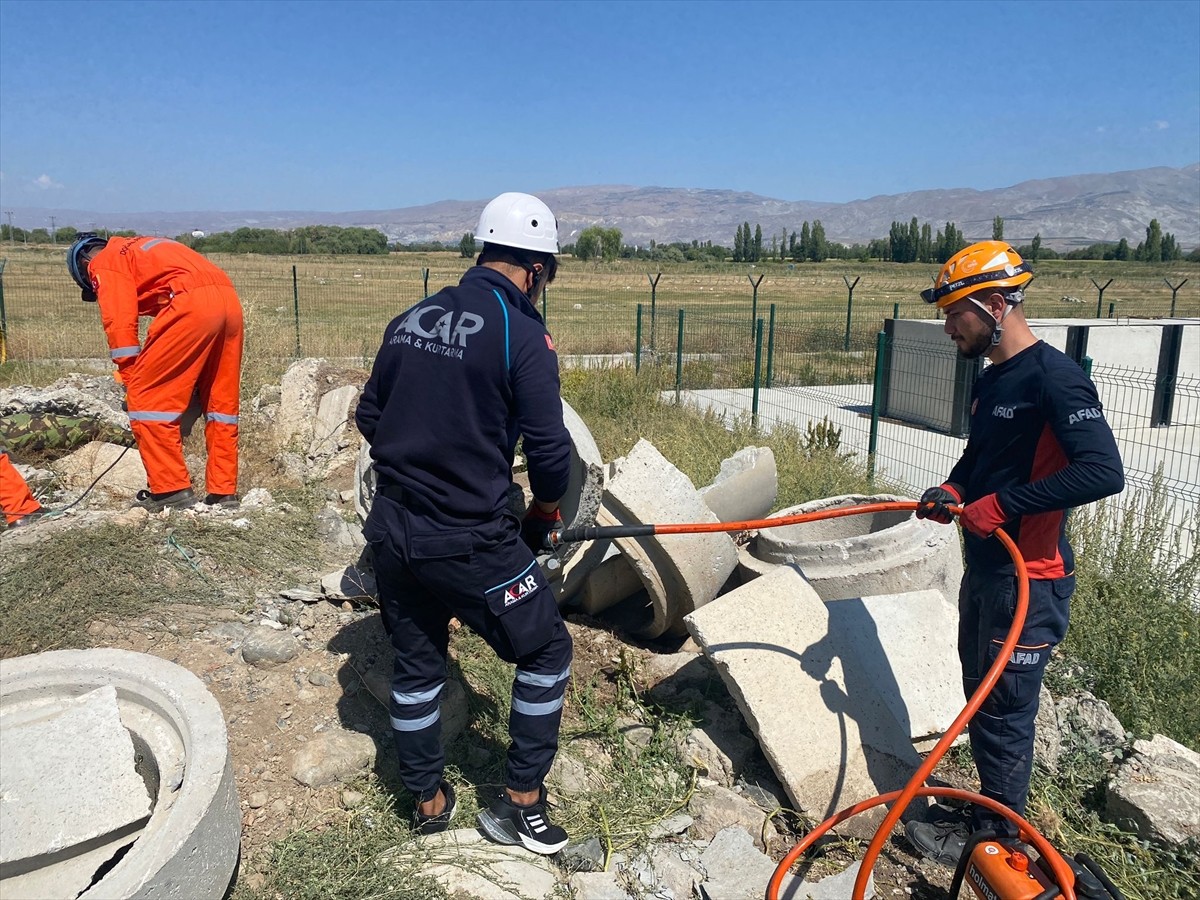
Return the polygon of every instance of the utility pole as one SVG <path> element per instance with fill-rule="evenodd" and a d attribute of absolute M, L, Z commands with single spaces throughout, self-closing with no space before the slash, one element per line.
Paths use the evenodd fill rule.
<path fill-rule="evenodd" d="M 50 235 L 52 240 L 52 245 L 56 244 L 55 235 L 55 216 L 50 216 L 49 219 L 51 227 L 50 231 Z"/>

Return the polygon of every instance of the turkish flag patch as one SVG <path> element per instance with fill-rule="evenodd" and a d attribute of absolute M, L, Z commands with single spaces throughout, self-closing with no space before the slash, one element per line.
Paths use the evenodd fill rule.
<path fill-rule="evenodd" d="M 552 340 L 548 333 L 543 335 L 547 346 L 549 350 L 553 351 L 556 349 Z"/>

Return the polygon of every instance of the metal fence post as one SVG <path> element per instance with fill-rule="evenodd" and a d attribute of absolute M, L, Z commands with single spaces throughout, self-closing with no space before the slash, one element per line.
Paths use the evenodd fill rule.
<path fill-rule="evenodd" d="M 642 328 L 643 304 L 639 303 L 636 308 L 636 322 L 635 345 L 635 373 L 640 372 L 640 368 L 642 337 Z"/>
<path fill-rule="evenodd" d="M 1169 317 L 1175 318 L 1177 293 L 1180 288 L 1181 288 L 1190 280 L 1186 278 L 1176 286 L 1172 286 L 1168 280 L 1164 278 L 1164 281 L 1172 293 L 1172 297 Z"/>
<path fill-rule="evenodd" d="M 857 276 L 852 284 L 844 274 L 843 279 L 848 288 L 848 299 L 846 321 L 843 351 L 848 352 L 850 348 L 850 344 L 852 315 L 853 290 L 862 276 Z"/>
<path fill-rule="evenodd" d="M 298 287 L 297 268 L 293 264 L 292 271 L 294 310 L 295 332 L 295 357 L 300 358 L 302 354 L 300 331 L 300 319 L 298 293 Z"/>
<path fill-rule="evenodd" d="M 756 320 L 755 327 L 755 345 L 754 368 L 752 398 L 752 429 L 758 429 L 758 411 L 759 405 L 763 334 L 764 324 L 762 318 Z"/>
<path fill-rule="evenodd" d="M 1173 403 L 1175 396 L 1182 345 L 1183 325 L 1169 325 L 1163 327 L 1158 362 L 1150 423 L 1151 427 L 1166 427 L 1172 424 Z"/>
<path fill-rule="evenodd" d="M 681 307 L 678 311 L 678 326 L 676 354 L 675 400 L 677 405 L 680 404 L 682 380 L 684 330 L 685 310 Z"/>
<path fill-rule="evenodd" d="M 541 300 L 542 302 L 542 313 L 543 323 L 548 322 L 547 314 L 548 292 L 548 288 L 543 288 Z"/>
<path fill-rule="evenodd" d="M 6 258 L 0 260 L 0 363 L 4 362 L 8 359 L 7 327 L 5 306 L 4 302 L 3 279 L 3 273 L 7 262 Z M 12 234 L 10 223 L 10 239 Z"/>
<path fill-rule="evenodd" d="M 1090 378 L 1092 374 L 1093 360 L 1090 356 L 1085 355 L 1082 360 L 1081 365 L 1086 375 Z"/>
<path fill-rule="evenodd" d="M 899 302 L 894 302 L 893 307 L 893 314 L 892 319 L 899 319 Z"/>
<path fill-rule="evenodd" d="M 1095 318 L 1100 318 L 1102 310 L 1102 300 L 1104 291 L 1110 286 L 1113 281 L 1111 277 L 1102 288 L 1095 280 L 1090 278 L 1091 281 L 1098 291 L 1098 297 Z"/>
<path fill-rule="evenodd" d="M 658 272 L 652 279 L 648 272 L 647 277 L 651 287 L 651 309 L 650 348 L 652 352 L 656 350 L 656 287 L 662 273 Z"/>
<path fill-rule="evenodd" d="M 1114 317 L 1115 307 L 1115 302 L 1110 302 L 1108 308 L 1108 313 L 1107 318 L 1111 319 Z"/>
<path fill-rule="evenodd" d="M 758 289 L 766 273 L 760 274 L 756 281 L 751 275 L 747 274 L 748 279 L 752 285 L 753 290 L 751 326 L 753 335 L 758 319 L 757 314 L 757 299 Z"/>
<path fill-rule="evenodd" d="M 765 386 L 770 389 L 773 384 L 773 360 L 776 314 L 776 304 L 772 303 L 769 309 L 769 322 Z"/>
<path fill-rule="evenodd" d="M 883 330 L 877 334 L 876 342 L 872 400 L 868 448 L 867 471 L 868 482 L 873 482 L 875 478 L 875 464 L 878 441 L 878 429 L 883 399 L 884 364 L 886 348 L 887 336 Z"/>
<path fill-rule="evenodd" d="M 426 299 L 429 295 L 428 287 L 429 273 L 429 269 L 424 267 L 422 268 L 423 288 L 423 295 Z"/>

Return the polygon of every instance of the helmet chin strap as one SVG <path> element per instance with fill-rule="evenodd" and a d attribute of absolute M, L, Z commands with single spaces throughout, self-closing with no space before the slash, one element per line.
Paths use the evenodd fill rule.
<path fill-rule="evenodd" d="M 991 344 L 993 348 L 999 345 L 1003 336 L 1003 325 L 1004 321 L 1018 303 L 1023 301 L 1023 292 L 1015 291 L 1005 299 L 1005 307 L 998 321 L 987 306 L 974 297 L 967 298 L 986 314 L 986 318 L 994 323 L 991 338 Z"/>

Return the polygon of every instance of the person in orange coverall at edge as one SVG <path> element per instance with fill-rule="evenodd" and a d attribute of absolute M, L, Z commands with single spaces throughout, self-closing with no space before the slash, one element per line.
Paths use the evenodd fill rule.
<path fill-rule="evenodd" d="M 192 248 L 166 238 L 140 236 L 107 239 L 85 232 L 68 248 L 67 265 L 72 278 L 81 287 L 83 301 L 99 302 L 101 319 L 119 379 L 125 383 L 127 411 L 150 488 L 139 493 L 135 504 L 151 511 L 191 506 L 197 502 L 183 456 L 181 421 L 194 395 L 198 396 L 204 412 L 207 456 L 205 505 L 237 507 L 239 390 L 243 335 L 243 311 L 228 275 Z M 153 317 L 144 346 L 139 343 L 138 316 Z"/>

